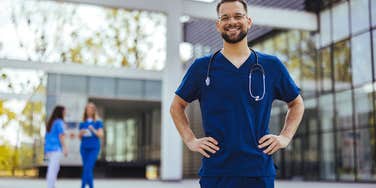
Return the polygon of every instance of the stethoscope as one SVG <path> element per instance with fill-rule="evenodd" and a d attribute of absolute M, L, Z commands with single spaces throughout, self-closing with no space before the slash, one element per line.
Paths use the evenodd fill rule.
<path fill-rule="evenodd" d="M 249 92 L 251 96 L 255 101 L 259 101 L 263 99 L 265 95 L 266 91 L 265 90 L 265 72 L 261 64 L 259 64 L 258 60 L 258 56 L 256 52 L 252 49 L 250 47 L 251 52 L 255 55 L 256 63 L 252 65 L 249 74 Z M 252 90 L 252 73 L 255 71 L 259 71 L 262 73 L 263 79 L 263 92 L 261 96 L 261 97 L 258 95 L 253 95 Z M 211 64 L 213 63 L 215 56 L 222 50 L 218 50 L 212 55 L 209 61 L 206 78 L 205 81 L 206 86 L 209 86 L 211 81 L 210 77 L 209 76 Z"/>

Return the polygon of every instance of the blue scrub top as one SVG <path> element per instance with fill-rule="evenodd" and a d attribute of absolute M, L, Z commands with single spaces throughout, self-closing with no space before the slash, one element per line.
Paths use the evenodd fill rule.
<path fill-rule="evenodd" d="M 56 151 L 62 151 L 62 146 L 60 142 L 59 135 L 64 134 L 64 121 L 61 119 L 57 119 L 53 121 L 50 131 L 46 133 L 45 140 L 45 145 L 44 150 L 45 148 L 45 153 Z"/>
<path fill-rule="evenodd" d="M 81 143 L 81 147 L 86 148 L 100 148 L 100 140 L 94 133 L 90 131 L 91 132 L 87 135 L 84 135 L 82 138 Z M 103 126 L 102 121 L 98 120 L 94 121 L 88 121 L 88 120 L 84 122 L 81 122 L 79 126 L 79 130 L 85 129 L 89 130 L 89 128 L 87 128 L 91 125 L 97 130 L 104 127 Z"/>
<path fill-rule="evenodd" d="M 249 92 L 249 74 L 252 64 L 256 63 L 255 56 L 252 52 L 248 59 L 238 68 L 233 65 L 222 53 L 218 53 L 211 64 L 210 73 L 210 85 L 206 86 L 205 81 L 210 55 L 196 60 L 187 71 L 180 85 L 175 93 L 187 102 L 191 102 L 198 99 L 200 104 L 205 135 L 212 137 L 218 141 L 220 149 L 209 158 L 203 158 L 201 168 L 199 172 L 199 176 L 243 176 L 256 177 L 275 176 L 276 174 L 273 161 L 271 156 L 263 153 L 263 149 L 258 148 L 258 140 L 263 136 L 270 133 L 268 128 L 273 100 L 277 99 L 289 102 L 296 98 L 299 94 L 300 90 L 296 85 L 283 64 L 277 57 L 257 52 L 259 63 L 263 66 L 265 73 L 265 87 L 266 92 L 263 100 L 256 102 L 251 96 Z M 253 95 L 262 95 L 263 89 L 262 75 L 259 70 L 252 73 L 252 91 Z"/>

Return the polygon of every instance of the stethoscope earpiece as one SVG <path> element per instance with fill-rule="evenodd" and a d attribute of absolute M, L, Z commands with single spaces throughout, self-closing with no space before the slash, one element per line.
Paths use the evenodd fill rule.
<path fill-rule="evenodd" d="M 251 96 L 256 102 L 262 100 L 264 97 L 266 92 L 265 89 L 265 73 L 263 68 L 262 65 L 258 63 L 258 56 L 256 52 L 252 49 L 250 47 L 251 52 L 255 55 L 256 60 L 256 64 L 253 65 L 249 73 L 249 92 Z M 252 72 L 258 70 L 262 73 L 263 77 L 263 92 L 261 96 L 261 97 L 257 95 L 258 96 L 253 95 L 252 90 L 252 86 L 251 88 L 252 82 Z M 209 61 L 207 73 L 205 81 L 206 86 L 209 86 L 210 84 L 210 79 L 209 75 L 210 71 L 210 67 L 213 61 L 214 61 L 214 57 L 221 51 L 219 50 L 212 55 Z"/>

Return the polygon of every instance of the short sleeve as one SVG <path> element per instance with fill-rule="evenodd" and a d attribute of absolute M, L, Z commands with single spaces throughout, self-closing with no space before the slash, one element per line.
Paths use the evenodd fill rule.
<path fill-rule="evenodd" d="M 64 122 L 60 120 L 58 121 L 56 121 L 57 131 L 58 135 L 63 134 L 64 134 Z"/>
<path fill-rule="evenodd" d="M 96 123 L 96 129 L 100 129 L 103 128 L 103 124 L 102 121 L 98 120 Z"/>
<path fill-rule="evenodd" d="M 79 125 L 79 130 L 83 129 L 83 127 L 84 123 L 82 122 L 80 122 Z"/>
<path fill-rule="evenodd" d="M 295 99 L 300 93 L 300 89 L 295 83 L 284 64 L 277 58 L 277 63 L 280 68 L 278 69 L 278 73 L 280 76 L 278 80 L 276 80 L 275 87 L 275 95 L 276 99 L 284 101 L 288 103 Z"/>
<path fill-rule="evenodd" d="M 181 83 L 175 92 L 175 94 L 182 98 L 184 100 L 189 103 L 199 98 L 201 89 L 201 87 L 203 83 L 200 82 L 202 75 L 199 74 L 199 68 L 198 64 L 199 64 L 198 60 L 196 59 L 194 63 L 189 67 L 186 73 L 183 78 Z"/>

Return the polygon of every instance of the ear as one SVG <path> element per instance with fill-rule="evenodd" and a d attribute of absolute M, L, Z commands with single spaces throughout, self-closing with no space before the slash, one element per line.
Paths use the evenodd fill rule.
<path fill-rule="evenodd" d="M 220 30 L 220 21 L 218 20 L 216 20 L 216 29 L 218 32 L 222 32 Z"/>
<path fill-rule="evenodd" d="M 253 24 L 253 19 L 252 21 L 251 17 L 247 16 L 248 29 L 250 29 L 251 28 Z"/>

